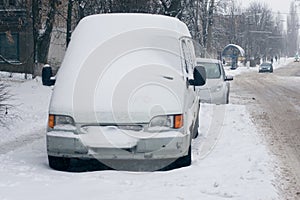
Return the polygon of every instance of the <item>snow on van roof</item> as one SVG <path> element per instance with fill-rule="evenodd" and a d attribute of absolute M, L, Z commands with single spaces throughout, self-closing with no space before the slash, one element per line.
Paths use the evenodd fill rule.
<path fill-rule="evenodd" d="M 158 45 L 165 50 L 167 50 L 179 55 L 179 48 L 174 46 L 174 42 L 169 40 L 178 40 L 182 37 L 191 37 L 190 33 L 186 25 L 177 18 L 160 15 L 148 14 L 143 14 L 126 13 L 122 14 L 100 14 L 88 16 L 82 19 L 72 34 L 71 40 L 64 58 L 61 68 L 70 68 L 68 73 L 73 73 L 76 77 L 76 69 L 79 69 L 83 63 L 87 60 L 90 55 L 97 50 L 109 47 L 110 48 L 118 49 L 122 46 L 128 45 L 132 45 L 136 48 L 143 48 L 148 47 L 153 48 L 158 48 Z M 107 57 L 107 52 L 104 51 L 105 55 L 99 52 L 98 56 Z M 138 38 L 142 41 L 137 42 Z"/>
<path fill-rule="evenodd" d="M 76 29 L 74 33 L 75 34 L 78 32 L 87 31 L 90 29 L 95 32 L 105 32 L 108 34 L 113 34 L 127 31 L 140 28 L 158 28 L 162 29 L 171 30 L 180 34 L 181 35 L 190 36 L 190 33 L 185 24 L 176 18 L 162 15 L 152 14 L 125 13 L 114 13 L 112 14 L 101 14 L 91 15 L 86 17 L 81 20 Z"/>
<path fill-rule="evenodd" d="M 74 31 L 71 38 L 71 47 L 75 40 L 76 45 L 82 47 L 80 48 L 92 49 L 96 48 L 100 44 L 120 34 L 135 30 L 146 29 L 158 29 L 168 31 L 172 31 L 175 37 L 179 38 L 183 36 L 187 36 L 190 37 L 190 33 L 186 25 L 182 22 L 176 18 L 167 16 L 148 14 L 128 14 L 100 14 L 88 16 L 82 19 Z"/>
<path fill-rule="evenodd" d="M 121 86 L 132 85 L 136 81 L 136 86 L 141 85 L 146 81 L 160 82 L 167 80 L 160 77 L 167 76 L 173 76 L 174 83 L 183 80 L 182 75 L 180 44 L 180 37 L 191 37 L 187 26 L 176 18 L 158 15 L 146 14 L 100 14 L 90 16 L 83 19 L 78 25 L 72 35 L 71 41 L 69 45 L 62 64 L 57 75 L 57 79 L 55 89 L 51 97 L 57 101 L 52 101 L 50 106 L 53 112 L 58 112 L 66 108 L 70 111 L 77 108 L 85 111 L 94 109 L 94 100 L 98 98 L 97 95 L 101 96 L 101 101 L 106 101 L 100 104 L 102 111 L 112 104 L 110 98 L 114 95 L 113 91 Z M 174 103 L 178 102 L 175 98 Z"/>

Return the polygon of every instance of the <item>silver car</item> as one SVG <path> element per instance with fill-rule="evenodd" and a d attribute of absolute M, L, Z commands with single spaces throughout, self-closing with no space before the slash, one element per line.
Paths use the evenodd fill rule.
<path fill-rule="evenodd" d="M 197 61 L 197 66 L 204 66 L 206 71 L 207 81 L 206 79 L 206 84 L 203 86 L 197 87 L 198 93 L 200 97 L 201 102 L 207 103 L 218 104 L 228 104 L 229 102 L 230 83 L 228 81 L 234 80 L 232 76 L 226 76 L 222 63 L 219 60 L 213 59 L 197 58 L 196 63 Z"/>
<path fill-rule="evenodd" d="M 264 72 L 268 72 L 272 73 L 273 71 L 273 67 L 272 63 L 262 63 L 259 67 L 259 73 Z"/>

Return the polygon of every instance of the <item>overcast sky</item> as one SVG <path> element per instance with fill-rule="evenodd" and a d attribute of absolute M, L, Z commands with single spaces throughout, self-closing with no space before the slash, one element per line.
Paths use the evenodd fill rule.
<path fill-rule="evenodd" d="M 262 2 L 266 2 L 269 6 L 274 12 L 280 11 L 282 13 L 288 13 L 289 11 L 290 3 L 294 0 L 239 0 L 244 8 L 248 6 L 250 2 L 255 1 Z M 299 5 L 298 11 L 300 12 L 300 7 Z"/>

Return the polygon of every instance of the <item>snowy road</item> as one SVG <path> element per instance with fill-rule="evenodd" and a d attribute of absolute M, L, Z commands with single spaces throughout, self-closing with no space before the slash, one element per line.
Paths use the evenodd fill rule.
<path fill-rule="evenodd" d="M 193 164 L 189 167 L 163 172 L 144 173 L 140 172 L 100 171 L 79 173 L 61 172 L 53 170 L 48 167 L 45 139 L 45 127 L 49 100 L 51 89 L 41 86 L 40 81 L 33 80 L 18 82 L 8 80 L 14 94 L 16 103 L 20 105 L 15 112 L 23 118 L 8 123 L 8 128 L 0 127 L 1 138 L 0 143 L 1 148 L 0 157 L 0 200 L 33 199 L 138 199 L 190 199 L 218 200 L 227 199 L 249 200 L 270 199 L 282 199 L 276 177 L 280 171 L 277 169 L 278 165 L 275 157 L 271 155 L 260 132 L 253 123 L 242 98 L 233 97 L 233 104 L 222 106 L 216 106 L 205 104 L 201 105 L 200 120 L 200 135 L 193 143 Z"/>
<path fill-rule="evenodd" d="M 264 133 L 266 140 L 273 152 L 275 154 L 280 158 L 286 167 L 283 171 L 283 175 L 286 182 L 282 189 L 286 194 L 289 199 L 300 199 L 300 89 L 300 64 L 298 63 L 291 62 L 287 67 L 276 69 L 273 74 L 259 74 L 256 72 L 246 74 L 236 77 L 234 84 L 234 89 L 233 93 L 238 94 L 243 97 L 244 103 L 251 112 L 253 121 L 257 124 Z"/>
<path fill-rule="evenodd" d="M 177 199 L 247 199 L 276 199 L 277 195 L 272 182 L 274 176 L 271 172 L 270 159 L 255 130 L 251 126 L 251 122 L 244 106 L 232 105 L 227 107 L 226 113 L 232 113 L 231 117 L 225 118 L 220 133 L 209 139 L 207 132 L 210 128 L 203 125 L 204 132 L 193 144 L 193 166 L 185 168 L 166 172 L 143 173 L 127 172 L 107 171 L 80 173 L 65 173 L 52 170 L 48 167 L 45 146 L 45 138 L 40 139 L 8 153 L 0 155 L 0 199 L 64 199 L 68 198 L 75 199 Z M 207 105 L 203 105 L 202 116 L 207 118 L 217 111 Z M 213 149 L 203 152 L 202 144 L 204 140 L 214 141 L 210 144 L 216 143 Z"/>

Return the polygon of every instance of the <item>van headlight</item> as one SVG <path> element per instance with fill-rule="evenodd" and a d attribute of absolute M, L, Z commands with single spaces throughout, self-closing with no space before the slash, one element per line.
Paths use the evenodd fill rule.
<path fill-rule="evenodd" d="M 152 118 L 149 124 L 148 129 L 150 131 L 163 130 L 174 129 L 178 129 L 182 127 L 183 125 L 183 115 L 181 114 L 177 114 L 179 115 L 171 115 L 157 116 Z"/>
<path fill-rule="evenodd" d="M 48 128 L 52 129 L 63 130 L 72 131 L 76 130 L 76 128 L 74 120 L 72 117 L 63 115 L 55 115 L 49 114 L 48 121 Z"/>

